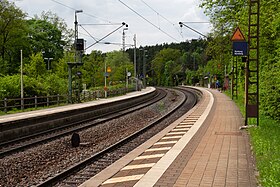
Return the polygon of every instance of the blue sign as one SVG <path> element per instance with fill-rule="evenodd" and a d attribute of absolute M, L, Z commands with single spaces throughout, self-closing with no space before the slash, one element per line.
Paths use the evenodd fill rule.
<path fill-rule="evenodd" d="M 248 55 L 247 50 L 248 52 L 248 43 L 245 41 L 239 41 L 237 42 L 233 42 L 233 56 L 246 56 Z"/>

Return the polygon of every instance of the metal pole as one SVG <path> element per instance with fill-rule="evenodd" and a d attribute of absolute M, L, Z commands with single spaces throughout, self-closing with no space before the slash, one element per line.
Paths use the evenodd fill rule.
<path fill-rule="evenodd" d="M 138 83 L 137 76 L 137 71 L 136 66 L 137 68 L 136 61 L 136 34 L 134 34 L 134 70 L 135 84 L 135 91 L 137 91 L 137 86 L 138 88 L 137 83 Z"/>
<path fill-rule="evenodd" d="M 122 40 L 123 44 L 123 49 L 122 49 L 124 53 L 125 51 L 125 30 L 128 30 L 128 28 L 123 28 L 123 33 L 121 34 L 123 34 L 122 38 L 123 42 Z"/>
<path fill-rule="evenodd" d="M 68 63 L 68 98 L 69 96 L 68 101 L 70 103 L 72 103 L 72 67 L 70 63 Z"/>
<path fill-rule="evenodd" d="M 126 89 L 128 89 L 128 69 L 126 67 Z"/>
<path fill-rule="evenodd" d="M 144 50 L 143 55 L 143 85 L 145 89 L 146 87 L 146 54 L 147 50 Z"/>
<path fill-rule="evenodd" d="M 105 71 L 104 78 L 104 97 L 107 98 L 107 73 L 106 75 L 107 71 L 106 62 L 105 60 L 105 68 L 104 66 L 105 70 L 104 73 Z"/>
<path fill-rule="evenodd" d="M 75 11 L 75 15 L 74 28 L 74 48 L 75 52 L 74 61 L 76 64 L 77 60 L 77 40 L 78 36 L 76 35 L 78 35 L 77 31 L 78 33 L 78 28 L 77 15 L 77 11 Z"/>
<path fill-rule="evenodd" d="M 123 42 L 122 40 L 123 44 L 123 49 L 122 49 L 124 53 L 125 51 L 125 31 L 124 30 L 126 29 L 123 29 L 123 31 L 122 35 L 123 33 L 122 38 Z"/>
<path fill-rule="evenodd" d="M 23 59 L 22 50 L 20 50 L 21 60 L 21 108 L 23 111 L 24 107 L 24 94 L 23 79 Z"/>

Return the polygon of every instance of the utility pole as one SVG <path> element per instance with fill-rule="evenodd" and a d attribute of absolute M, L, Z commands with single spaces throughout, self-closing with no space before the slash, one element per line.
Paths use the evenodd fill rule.
<path fill-rule="evenodd" d="M 137 68 L 136 61 L 136 34 L 134 34 L 134 39 L 133 37 L 134 43 L 134 70 L 135 84 L 135 91 L 137 91 L 138 83 L 137 77 L 137 73 L 136 66 Z"/>
<path fill-rule="evenodd" d="M 144 50 L 143 53 L 143 85 L 145 89 L 146 87 L 146 56 L 147 50 Z"/>
<path fill-rule="evenodd" d="M 24 94 L 23 79 L 23 59 L 22 50 L 20 50 L 21 62 L 21 108 L 23 111 L 24 107 Z"/>
<path fill-rule="evenodd" d="M 128 30 L 128 28 L 123 28 L 122 38 L 123 42 L 122 40 L 123 44 L 123 49 L 122 49 L 124 53 L 125 51 L 125 30 Z"/>

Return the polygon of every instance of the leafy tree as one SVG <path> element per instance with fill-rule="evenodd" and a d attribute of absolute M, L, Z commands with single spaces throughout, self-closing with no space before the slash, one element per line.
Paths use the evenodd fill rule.
<path fill-rule="evenodd" d="M 20 96 L 20 75 L 12 75 L 14 76 L 10 76 L 0 77 L 0 99 L 3 100 L 5 98 L 19 98 Z"/>
<path fill-rule="evenodd" d="M 84 64 L 83 65 L 81 68 L 82 68 L 83 82 L 84 83 L 88 86 L 86 87 L 95 87 L 104 85 L 103 80 L 104 82 L 104 68 L 105 54 L 101 54 L 103 53 L 100 51 L 93 51 L 88 55 L 86 55 L 83 59 Z"/>
<path fill-rule="evenodd" d="M 18 67 L 20 63 L 20 49 L 26 49 L 26 31 L 25 33 L 26 27 L 25 21 L 24 19 L 26 15 L 12 3 L 11 3 L 6 0 L 2 0 L 4 1 L 0 1 L 0 59 L 1 57 L 0 64 L 0 73 L 5 74 L 11 74 L 16 72 Z"/>
<path fill-rule="evenodd" d="M 166 85 L 169 81 L 166 81 L 165 76 L 169 77 L 168 80 L 172 77 L 173 77 L 173 72 L 169 71 L 170 64 L 173 64 L 173 68 L 177 70 L 177 72 L 181 70 L 182 66 L 178 63 L 180 62 L 179 60 L 181 56 L 181 52 L 179 50 L 168 48 L 167 48 L 158 52 L 155 56 L 151 63 L 152 64 L 151 67 L 155 74 L 155 78 L 157 83 L 157 85 L 162 85 L 160 86 Z M 167 61 L 169 65 L 166 66 L 166 65 Z"/>
<path fill-rule="evenodd" d="M 112 71 L 109 76 L 110 81 L 117 83 L 118 82 L 125 82 L 126 78 L 126 70 L 133 72 L 133 64 L 129 59 L 129 57 L 127 53 L 120 51 L 114 51 L 106 54 L 105 63 L 106 61 L 106 66 L 111 68 Z M 102 73 L 104 74 L 104 67 Z"/>
<path fill-rule="evenodd" d="M 260 78 L 260 100 L 261 112 L 274 118 L 275 119 L 280 119 L 279 103 L 280 99 L 279 71 L 280 61 L 279 55 L 280 31 L 280 2 L 276 0 L 261 1 L 260 12 Z M 212 57 L 212 65 L 214 61 L 218 62 L 218 58 L 219 54 L 223 54 L 223 59 L 230 60 L 231 56 L 230 52 L 226 52 L 231 50 L 231 44 L 229 39 L 235 27 L 239 26 L 246 37 L 248 34 L 248 6 L 247 1 L 237 0 L 234 1 L 230 0 L 219 0 L 215 1 L 209 0 L 203 0 L 201 5 L 205 10 L 206 14 L 209 15 L 214 26 L 213 34 L 213 38 L 207 50 L 209 55 Z M 244 72 L 239 68 L 239 79 L 241 87 L 240 91 L 244 91 Z M 239 63 L 238 67 L 244 67 L 244 64 Z M 224 34 L 218 37 L 218 33 L 222 33 L 222 28 Z M 223 42 L 223 47 L 220 49 L 219 45 Z M 224 39 L 220 41 L 219 37 L 223 37 Z M 225 51 L 221 51 L 221 49 L 227 49 Z"/>
<path fill-rule="evenodd" d="M 30 61 L 30 64 L 26 64 L 24 67 L 24 72 L 29 76 L 35 78 L 41 77 L 45 75 L 46 75 L 47 72 L 45 63 L 41 53 L 37 53 L 36 55 L 32 54 Z"/>
<path fill-rule="evenodd" d="M 55 60 L 59 59 L 59 58 L 63 57 L 63 47 L 65 43 L 62 39 L 62 31 L 53 24 L 45 20 L 36 19 L 32 19 L 27 21 L 29 25 L 29 38 L 31 46 L 31 52 L 35 53 L 42 52 L 43 52 L 45 58 L 52 58 Z"/>

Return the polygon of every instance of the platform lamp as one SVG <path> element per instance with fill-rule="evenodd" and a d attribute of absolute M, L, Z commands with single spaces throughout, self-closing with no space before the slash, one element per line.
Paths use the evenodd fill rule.
<path fill-rule="evenodd" d="M 75 10 L 75 18 L 74 24 L 75 26 L 74 41 L 75 57 L 74 62 L 70 62 L 66 63 L 68 64 L 68 103 L 72 103 L 72 68 L 75 66 L 82 63 L 77 63 L 77 57 L 78 51 L 80 54 L 80 50 L 78 49 L 80 45 L 79 45 L 81 42 L 83 42 L 79 40 L 79 44 L 78 43 L 78 28 L 77 13 L 81 13 L 84 11 L 82 10 Z"/>

